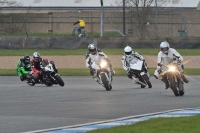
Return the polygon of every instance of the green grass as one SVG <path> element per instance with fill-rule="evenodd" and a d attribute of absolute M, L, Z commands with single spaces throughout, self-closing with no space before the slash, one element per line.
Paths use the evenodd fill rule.
<path fill-rule="evenodd" d="M 72 50 L 58 49 L 14 49 L 0 49 L 0 56 L 24 56 L 22 55 L 27 54 L 31 55 L 35 52 L 37 51 L 38 52 L 43 56 L 50 55 L 54 56 L 59 55 L 59 56 L 72 55 L 85 55 L 87 51 L 87 49 L 76 49 Z M 195 56 L 200 55 L 200 50 L 198 49 L 177 49 L 178 52 L 183 56 L 189 55 L 191 56 Z M 105 54 L 110 55 L 123 55 L 124 53 L 123 48 L 112 48 L 114 49 L 109 48 L 106 48 L 102 49 Z M 159 51 L 159 49 L 132 49 L 138 52 L 139 54 L 144 55 L 157 55 Z"/>
<path fill-rule="evenodd" d="M 58 68 L 59 74 L 63 76 L 90 76 L 89 71 L 88 69 L 72 69 Z M 0 69 L 0 76 L 17 76 L 16 69 Z M 193 76 L 191 75 L 195 76 L 196 75 L 200 75 L 200 68 L 186 68 L 185 70 L 185 74 L 188 75 Z M 126 76 L 126 72 L 121 68 L 117 68 L 113 70 L 117 71 L 116 72 L 116 76 Z M 150 67 L 149 72 L 152 77 L 154 73 L 154 71 L 157 69 L 155 68 L 151 68 Z"/>
<path fill-rule="evenodd" d="M 145 121 L 139 122 L 135 124 L 122 126 L 118 126 L 113 128 L 105 129 L 94 130 L 86 133 L 199 133 L 200 131 L 200 115 L 196 116 L 186 117 L 168 118 L 158 118 L 152 119 Z"/>

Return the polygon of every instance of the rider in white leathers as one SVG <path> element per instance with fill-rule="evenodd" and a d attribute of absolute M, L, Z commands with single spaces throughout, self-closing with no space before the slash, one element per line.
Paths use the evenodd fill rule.
<path fill-rule="evenodd" d="M 141 60 L 145 61 L 144 60 L 143 56 L 138 54 L 137 52 L 131 50 L 133 49 L 129 46 L 126 46 L 124 49 L 124 56 L 122 58 L 122 62 L 123 68 L 126 72 L 127 70 L 127 75 L 131 80 L 132 78 L 132 77 L 130 73 L 130 62 L 133 58 L 137 58 L 137 59 Z"/>
<path fill-rule="evenodd" d="M 88 46 L 88 50 L 89 50 L 86 55 L 86 67 L 90 69 L 90 74 L 93 75 L 93 78 L 96 78 L 97 76 L 96 70 L 91 66 L 93 62 L 97 61 L 101 58 L 105 58 L 105 59 L 109 64 L 110 70 L 111 68 L 111 72 L 114 76 L 115 72 L 114 70 L 113 72 L 112 65 L 106 54 L 104 54 L 99 48 L 98 50 L 95 44 L 89 44 Z"/>
<path fill-rule="evenodd" d="M 172 60 L 174 57 L 178 58 L 179 68 L 177 69 L 181 72 L 181 76 L 184 82 L 187 83 L 189 82 L 187 78 L 185 77 L 184 73 L 183 58 L 175 49 L 171 48 L 170 47 L 169 43 L 165 41 L 163 42 L 161 42 L 160 46 L 160 50 L 161 50 L 158 54 L 157 65 L 157 69 L 154 73 L 154 77 L 157 79 L 159 78 L 161 80 L 165 83 L 166 87 L 167 90 L 169 87 L 169 83 L 165 76 L 159 74 L 160 70 L 160 62 L 162 65 L 163 61 L 162 58 L 167 57 L 171 58 Z"/>

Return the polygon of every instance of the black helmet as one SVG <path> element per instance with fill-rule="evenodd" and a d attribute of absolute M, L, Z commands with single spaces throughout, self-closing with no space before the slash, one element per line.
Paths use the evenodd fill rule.
<path fill-rule="evenodd" d="M 26 54 L 25 56 L 24 54 L 24 59 L 23 57 L 25 64 L 31 63 L 30 62 L 30 56 Z"/>
<path fill-rule="evenodd" d="M 88 46 L 88 50 L 89 50 L 91 54 L 95 55 L 97 52 L 97 48 L 95 44 L 89 44 Z"/>

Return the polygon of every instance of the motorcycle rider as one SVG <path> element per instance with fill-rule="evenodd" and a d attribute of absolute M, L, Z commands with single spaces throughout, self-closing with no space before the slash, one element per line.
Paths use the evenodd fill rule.
<path fill-rule="evenodd" d="M 17 72 L 20 77 L 20 80 L 23 81 L 27 79 L 28 78 L 28 74 L 30 74 L 27 72 L 31 70 L 30 57 L 29 55 L 25 54 L 23 58 L 19 59 L 17 67 Z"/>
<path fill-rule="evenodd" d="M 130 71 L 130 63 L 132 59 L 136 58 L 140 60 L 145 61 L 143 56 L 138 54 L 135 50 L 134 52 L 130 46 L 126 46 L 124 49 L 124 54 L 122 58 L 122 62 L 123 68 L 126 72 L 127 70 L 127 77 L 131 79 L 132 79 L 132 77 Z M 145 62 L 143 63 L 147 66 Z M 144 65 L 143 66 L 145 69 Z M 147 70 L 146 71 L 147 73 Z"/>
<path fill-rule="evenodd" d="M 160 47 L 160 52 L 158 54 L 157 65 L 157 69 L 154 73 L 154 76 L 157 80 L 158 78 L 160 79 L 165 83 L 166 87 L 167 90 L 169 87 L 169 83 L 167 79 L 168 78 L 162 75 L 160 75 L 161 69 L 160 64 L 161 66 L 162 60 L 162 58 L 167 57 L 172 58 L 170 59 L 174 59 L 174 57 L 178 58 L 178 68 L 179 66 L 178 70 L 180 71 L 181 75 L 181 77 L 185 83 L 187 83 L 190 81 L 185 77 L 184 72 L 183 58 L 175 49 L 171 48 L 170 47 L 169 43 L 167 41 L 161 42 Z"/>
<path fill-rule="evenodd" d="M 111 68 L 111 72 L 114 76 L 115 75 L 115 71 L 113 71 L 111 62 L 108 58 L 106 54 L 101 51 L 101 50 L 97 48 L 95 44 L 92 43 L 88 45 L 88 51 L 86 55 L 86 67 L 90 69 L 90 74 L 93 75 L 94 80 L 97 76 L 97 73 L 95 69 L 93 69 L 91 65 L 92 65 L 92 64 L 95 60 L 100 59 L 97 57 L 104 57 L 105 59 L 109 64 L 110 70 Z"/>
<path fill-rule="evenodd" d="M 39 78 L 41 82 L 42 80 L 42 72 L 44 68 L 43 67 L 41 64 L 42 61 L 44 60 L 49 61 L 47 58 L 41 58 L 40 54 L 38 52 L 34 52 L 33 54 L 33 58 L 31 62 L 33 64 L 31 65 L 35 67 L 32 69 L 37 69 L 35 70 L 39 71 Z M 49 62 L 51 62 L 55 72 L 58 73 L 58 71 L 56 67 L 55 66 L 54 62 L 52 61 Z"/>

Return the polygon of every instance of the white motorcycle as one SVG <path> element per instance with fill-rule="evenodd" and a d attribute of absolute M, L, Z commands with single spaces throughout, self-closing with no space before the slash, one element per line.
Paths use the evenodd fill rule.
<path fill-rule="evenodd" d="M 146 87 L 147 84 L 149 88 L 152 88 L 152 85 L 150 81 L 150 75 L 147 70 L 148 69 L 144 61 L 140 60 L 136 58 L 132 58 L 130 62 L 130 68 L 129 72 L 131 75 L 132 79 L 135 84 L 137 84 L 141 85 L 141 89 L 142 88 Z"/>
<path fill-rule="evenodd" d="M 112 77 L 111 70 L 108 63 L 105 59 L 99 59 L 99 61 L 97 62 L 93 62 L 91 66 L 92 66 L 92 68 L 96 70 L 97 78 L 98 79 L 96 79 L 98 83 L 104 87 L 105 87 L 106 90 L 109 91 L 112 89 L 112 82 L 113 78 Z"/>

